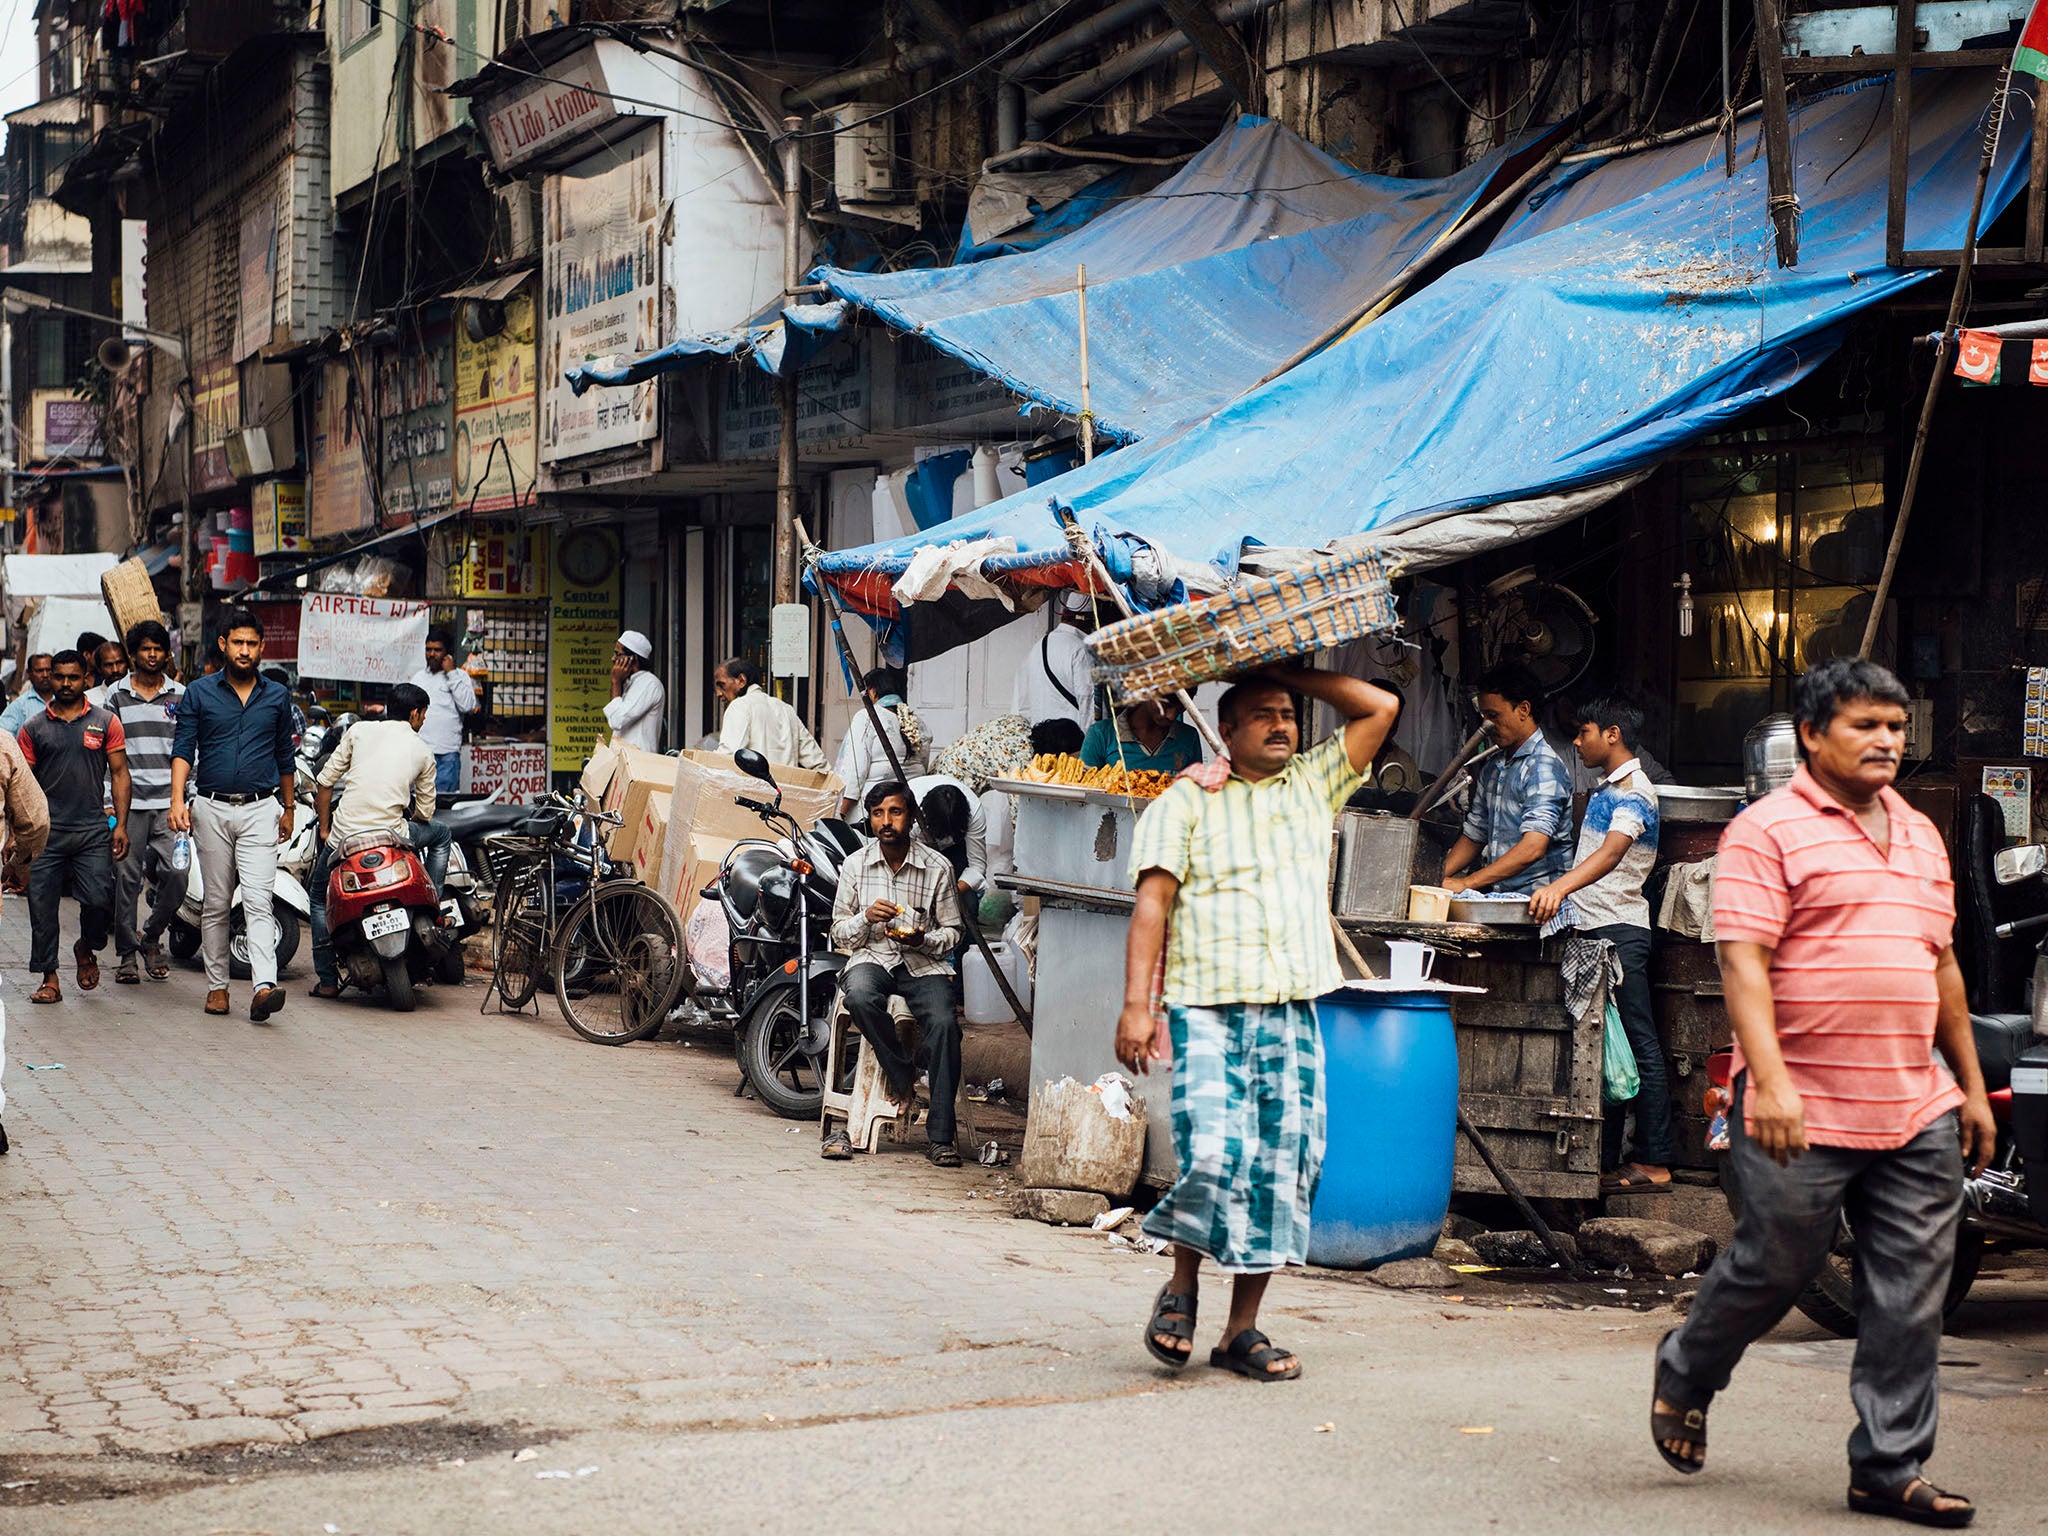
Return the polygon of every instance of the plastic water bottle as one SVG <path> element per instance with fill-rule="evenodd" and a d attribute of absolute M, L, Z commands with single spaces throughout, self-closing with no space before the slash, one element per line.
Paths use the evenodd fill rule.
<path fill-rule="evenodd" d="M 192 860 L 191 841 L 188 833 L 180 833 L 175 837 L 171 858 L 171 868 L 182 873 L 190 869 Z"/>

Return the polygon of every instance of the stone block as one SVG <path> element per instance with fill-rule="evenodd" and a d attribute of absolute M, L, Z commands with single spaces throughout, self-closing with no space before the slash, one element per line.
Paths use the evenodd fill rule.
<path fill-rule="evenodd" d="M 1110 1209 L 1107 1197 L 1092 1191 L 1053 1189 L 1029 1189 L 1018 1192 L 1017 1215 L 1056 1225 L 1085 1226 Z"/>
<path fill-rule="evenodd" d="M 1670 1222 L 1627 1217 L 1601 1217 L 1583 1223 L 1577 1232 L 1583 1254 L 1591 1262 L 1605 1269 L 1628 1268 L 1633 1274 L 1677 1276 L 1700 1271 L 1710 1263 L 1716 1251 L 1714 1240 L 1705 1234 Z"/>
<path fill-rule="evenodd" d="M 1398 1289 L 1444 1289 L 1456 1285 L 1462 1278 L 1443 1262 L 1434 1258 L 1413 1258 L 1386 1263 L 1368 1272 L 1368 1278 L 1379 1284 Z"/>
<path fill-rule="evenodd" d="M 1469 1242 L 1453 1237 L 1444 1237 L 1437 1240 L 1432 1256 L 1440 1262 L 1449 1265 L 1477 1265 L 1485 1262 Z"/>

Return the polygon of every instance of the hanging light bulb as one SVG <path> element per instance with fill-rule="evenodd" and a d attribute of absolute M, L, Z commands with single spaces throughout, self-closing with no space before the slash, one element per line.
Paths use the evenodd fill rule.
<path fill-rule="evenodd" d="M 1690 638 L 1694 632 L 1694 601 L 1692 595 L 1692 583 L 1689 573 L 1682 573 L 1680 578 L 1672 584 L 1680 593 L 1677 609 L 1678 633 L 1681 638 Z"/>

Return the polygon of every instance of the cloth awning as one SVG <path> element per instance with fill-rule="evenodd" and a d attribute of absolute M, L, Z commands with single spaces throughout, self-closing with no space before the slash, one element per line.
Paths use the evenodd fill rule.
<path fill-rule="evenodd" d="M 1550 135 L 1522 139 L 1443 179 L 1401 179 L 1364 174 L 1334 159 L 1274 121 L 1246 115 L 1166 181 L 1061 239 L 1027 252 L 960 266 L 875 273 L 821 267 L 814 275 L 828 290 L 999 380 L 1025 398 L 1074 416 L 1080 413 L 1077 269 L 1086 267 L 1088 289 L 1090 404 L 1099 429 L 1124 440 L 1156 438 L 1214 412 L 1358 310 L 1455 226 L 1460 217 L 1539 156 Z"/>
<path fill-rule="evenodd" d="M 1172 437 L 1125 448 L 1031 490 L 904 539 L 825 556 L 820 568 L 855 608 L 876 617 L 896 614 L 891 585 L 920 545 L 963 538 L 1014 537 L 1017 552 L 984 561 L 981 576 L 1018 587 L 1074 584 L 1077 576 L 1048 503 L 1067 507 L 1108 551 L 1153 548 L 1231 578 L 1249 551 L 1388 548 L 1425 567 L 1526 538 L 1571 517 L 1800 379 L 1837 348 L 1849 318 L 1931 275 L 1884 265 L 1888 89 L 1881 79 L 1816 97 L 1793 112 L 1795 180 L 1802 203 L 1799 266 L 1777 269 L 1755 127 L 1742 129 L 1731 180 L 1709 135 L 1614 160 L 1561 167 L 1538 186 L 1489 251 L 1259 390 Z M 1908 196 L 1911 246 L 1960 246 L 1992 83 L 1988 71 L 1933 71 L 1915 82 Z M 1987 223 L 2024 184 L 2029 134 L 2018 118 L 2008 123 L 1987 196 Z M 973 622 L 934 626 L 970 638 Z"/>

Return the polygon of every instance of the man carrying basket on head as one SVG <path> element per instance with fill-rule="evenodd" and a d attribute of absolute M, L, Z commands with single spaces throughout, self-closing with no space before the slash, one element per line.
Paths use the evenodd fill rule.
<path fill-rule="evenodd" d="M 1399 697 L 1357 678 L 1294 668 L 1274 668 L 1240 682 L 1224 695 L 1217 713 L 1228 756 L 1186 770 L 1138 821 L 1132 856 L 1137 901 L 1127 940 L 1125 997 L 1116 1037 L 1115 1054 L 1135 1074 L 1171 1053 L 1173 1135 L 1180 1171 L 1175 1185 L 1144 1221 L 1146 1233 L 1174 1244 L 1174 1274 L 1158 1296 L 1143 1339 L 1153 1356 L 1178 1369 L 1192 1359 L 1199 1270 L 1205 1255 L 1234 1280 L 1227 1322 L 1209 1363 L 1261 1382 L 1297 1377 L 1301 1362 L 1257 1330 L 1258 1309 L 1272 1271 L 1306 1261 L 1310 1209 L 1324 1151 L 1323 1059 L 1313 999 L 1341 985 L 1327 898 L 1333 817 L 1357 788 L 1400 714 Z M 1301 753 L 1296 693 L 1329 705 L 1346 721 L 1336 735 Z M 1152 994 L 1163 954 L 1167 1030 L 1157 1028 Z"/>

